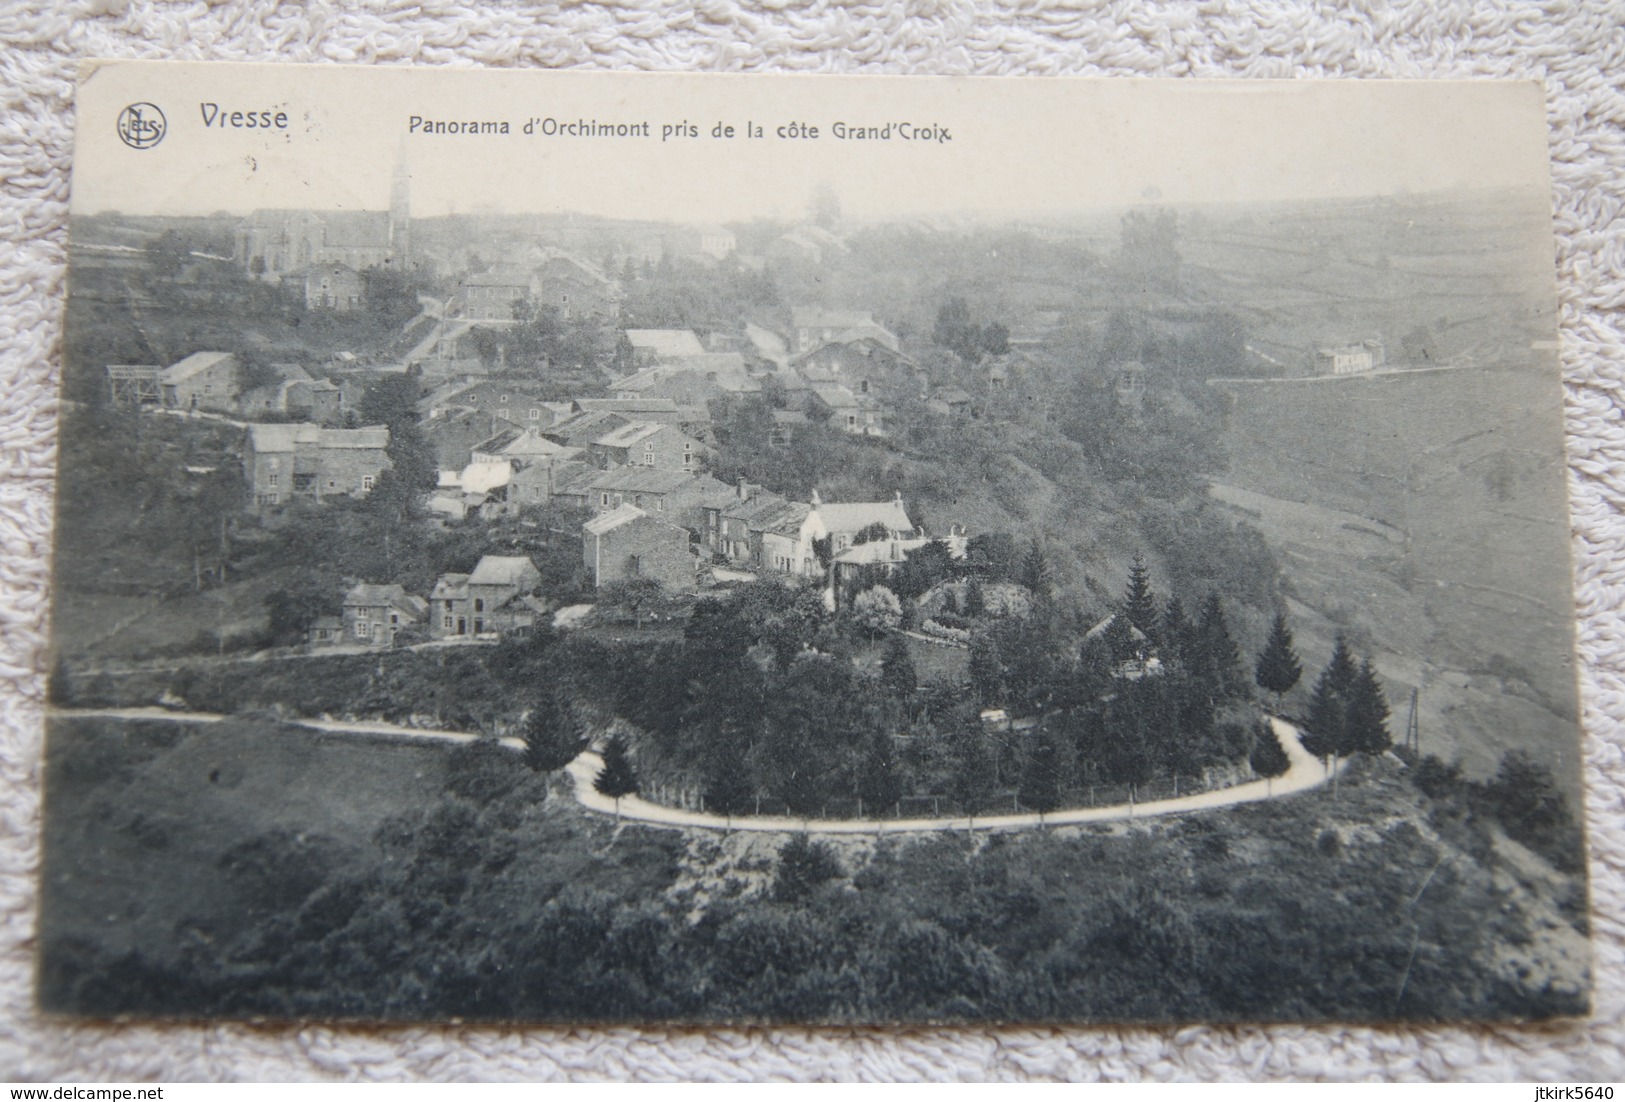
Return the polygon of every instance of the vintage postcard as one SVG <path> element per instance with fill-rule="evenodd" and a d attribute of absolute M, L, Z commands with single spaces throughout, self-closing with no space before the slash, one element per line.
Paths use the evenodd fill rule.
<path fill-rule="evenodd" d="M 1120 82 L 456 71 L 115 62 L 83 69 L 73 183 L 38 966 L 40 1008 L 71 1016 L 732 1023 L 1493 1021 L 1585 1016 L 1591 991 L 1567 517 L 1543 99 L 1535 83 Z"/>

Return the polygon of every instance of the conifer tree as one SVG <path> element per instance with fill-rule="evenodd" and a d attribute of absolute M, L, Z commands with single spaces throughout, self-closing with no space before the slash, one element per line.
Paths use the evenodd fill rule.
<path fill-rule="evenodd" d="M 1035 600 L 1044 601 L 1050 597 L 1050 569 L 1046 558 L 1038 542 L 1034 539 L 1022 561 L 1020 578 L 1021 584 L 1032 592 Z"/>
<path fill-rule="evenodd" d="M 895 805 L 902 795 L 902 784 L 898 775 L 896 753 L 892 738 L 886 731 L 876 731 L 871 737 L 862 758 L 857 787 L 858 796 L 867 809 L 881 810 Z"/>
<path fill-rule="evenodd" d="M 1361 753 L 1380 754 L 1392 745 L 1392 737 L 1387 725 L 1390 714 L 1390 709 L 1371 660 L 1368 656 L 1362 662 L 1349 690 L 1346 714 L 1345 753 Z"/>
<path fill-rule="evenodd" d="M 1183 665 L 1188 661 L 1193 643 L 1194 627 L 1177 597 L 1170 597 L 1165 605 L 1160 626 L 1160 637 L 1164 643 L 1162 659 L 1175 661 Z"/>
<path fill-rule="evenodd" d="M 1304 740 L 1305 748 L 1323 760 L 1339 756 L 1345 752 L 1348 694 L 1358 672 L 1344 637 L 1341 633 L 1336 638 L 1332 658 L 1315 683 L 1305 721 L 1306 736 Z"/>
<path fill-rule="evenodd" d="M 1294 648 L 1293 636 L 1287 624 L 1284 613 L 1276 613 L 1270 636 L 1256 662 L 1254 674 L 1256 684 L 1266 691 L 1275 693 L 1278 711 L 1284 694 L 1296 686 L 1302 676 L 1302 667 Z"/>
<path fill-rule="evenodd" d="M 1254 772 L 1259 776 L 1269 780 L 1282 775 L 1290 768 L 1290 759 L 1268 720 L 1260 722 L 1252 749 L 1249 756 L 1249 763 Z"/>
<path fill-rule="evenodd" d="M 1130 576 L 1123 603 L 1123 610 L 1127 614 L 1131 624 L 1149 637 L 1154 637 L 1158 627 L 1158 616 L 1157 601 L 1151 586 L 1149 570 L 1142 556 L 1137 553 L 1131 565 Z"/>
<path fill-rule="evenodd" d="M 985 597 L 980 579 L 973 577 L 968 583 L 963 608 L 963 615 L 972 618 L 978 618 L 986 615 L 987 609 Z"/>
<path fill-rule="evenodd" d="M 1245 678 L 1242 671 L 1239 649 L 1230 634 L 1219 597 L 1216 592 L 1210 592 L 1196 631 L 1196 649 L 1200 657 L 1200 675 L 1207 679 L 1205 687 L 1213 703 L 1244 697 L 1246 693 Z"/>
<path fill-rule="evenodd" d="M 1017 797 L 1023 805 L 1042 814 L 1054 811 L 1061 803 L 1061 757 L 1058 742 L 1048 730 L 1040 730 L 1029 742 Z"/>
<path fill-rule="evenodd" d="M 949 779 L 950 795 L 968 817 L 974 817 L 991 803 L 996 778 L 996 765 L 988 744 L 988 739 L 975 712 L 967 712 L 954 720 L 950 747 L 952 772 Z"/>
<path fill-rule="evenodd" d="M 887 693 L 894 698 L 905 701 L 912 697 L 917 688 L 917 672 L 904 637 L 893 633 L 888 639 L 881 663 L 881 682 Z"/>
<path fill-rule="evenodd" d="M 1117 663 L 1127 662 L 1139 655 L 1145 646 L 1144 640 L 1136 635 L 1135 630 L 1124 612 L 1118 612 L 1109 619 L 1101 635 L 1101 639 L 1112 662 Z"/>
<path fill-rule="evenodd" d="M 638 782 L 625 742 L 618 734 L 611 737 L 603 753 L 604 765 L 593 782 L 596 791 L 615 800 L 618 816 L 620 799 L 625 796 L 636 794 L 638 790 Z"/>
<path fill-rule="evenodd" d="M 549 693 L 541 699 L 527 716 L 522 735 L 525 745 L 524 760 L 530 768 L 539 772 L 549 772 L 562 768 L 575 759 L 586 746 L 587 742 L 584 729 L 571 708 Z"/>

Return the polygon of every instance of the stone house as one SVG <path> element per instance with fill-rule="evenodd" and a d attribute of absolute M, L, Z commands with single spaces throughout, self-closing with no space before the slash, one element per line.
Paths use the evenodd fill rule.
<path fill-rule="evenodd" d="M 638 578 L 652 578 L 672 591 L 691 591 L 696 587 L 697 561 L 691 547 L 690 534 L 686 529 L 651 516 L 636 506 L 624 504 L 589 521 L 583 527 L 583 562 L 596 589 L 613 582 Z"/>
<path fill-rule="evenodd" d="M 675 426 L 649 422 L 632 422 L 616 428 L 591 442 L 589 450 L 612 467 L 636 466 L 693 473 L 707 450 L 704 445 Z"/>
<path fill-rule="evenodd" d="M 407 594 L 401 585 L 359 583 L 345 595 L 341 620 L 343 642 L 375 646 L 392 646 L 399 631 L 421 623 L 428 605 L 423 599 Z"/>
<path fill-rule="evenodd" d="M 462 318 L 487 322 L 514 323 L 514 304 L 518 301 L 531 299 L 531 276 L 522 268 L 514 266 L 499 266 L 488 271 L 464 277 L 459 288 Z"/>
<path fill-rule="evenodd" d="M 815 548 L 815 542 L 828 538 L 832 558 L 852 546 L 858 533 L 878 528 L 884 531 L 883 540 L 913 539 L 918 533 L 908 517 L 900 495 L 888 502 L 823 503 L 815 490 L 811 496 L 807 514 L 798 525 L 780 527 L 775 533 L 771 549 L 764 543 L 764 554 L 770 554 L 769 566 L 787 573 L 810 577 L 820 576 L 824 573 Z"/>
<path fill-rule="evenodd" d="M 158 379 L 162 403 L 166 408 L 189 410 L 195 409 L 224 413 L 233 412 L 241 392 L 243 372 L 241 365 L 233 354 L 219 351 L 204 351 L 194 353 L 160 372 Z"/>
<path fill-rule="evenodd" d="M 528 557 L 487 555 L 481 558 L 471 574 L 444 574 L 437 581 L 429 599 L 429 624 L 431 637 L 438 639 L 490 636 L 520 626 L 528 626 L 546 605 L 535 593 L 541 583 L 540 574 Z"/>
<path fill-rule="evenodd" d="M 304 274 L 304 293 L 307 309 L 346 313 L 360 309 L 364 292 L 364 280 L 355 269 L 343 264 L 312 265 Z"/>
<path fill-rule="evenodd" d="M 817 308 L 797 308 L 792 311 L 791 324 L 793 349 L 798 353 L 804 353 L 828 342 L 844 342 L 870 338 L 895 353 L 899 347 L 898 338 L 883 326 L 876 322 L 869 311 L 842 311 Z"/>
<path fill-rule="evenodd" d="M 380 474 L 392 465 L 387 453 L 390 436 L 387 427 L 376 426 L 354 429 L 333 429 L 311 424 L 250 424 L 244 454 L 244 469 L 250 488 L 249 511 L 279 506 L 297 500 L 321 501 L 334 496 L 362 497 L 371 492 Z"/>

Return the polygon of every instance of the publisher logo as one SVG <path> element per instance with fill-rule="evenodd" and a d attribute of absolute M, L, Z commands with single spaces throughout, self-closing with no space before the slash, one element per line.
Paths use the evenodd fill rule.
<path fill-rule="evenodd" d="M 121 111 L 117 121 L 117 131 L 120 138 L 132 148 L 145 149 L 155 146 L 162 140 L 167 131 L 167 122 L 163 113 L 157 106 L 150 103 L 140 102 L 128 106 Z"/>

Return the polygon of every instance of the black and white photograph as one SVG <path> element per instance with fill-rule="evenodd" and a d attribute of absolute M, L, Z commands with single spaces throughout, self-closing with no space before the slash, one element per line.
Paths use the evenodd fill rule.
<path fill-rule="evenodd" d="M 1505 1023 L 1586 1018 L 1593 993 L 1551 194 L 1543 97 L 1536 82 L 1184 82 L 463 71 L 107 62 L 80 71 L 64 328 L 36 963 L 38 1009 L 67 1018 L 680 1024 Z"/>

